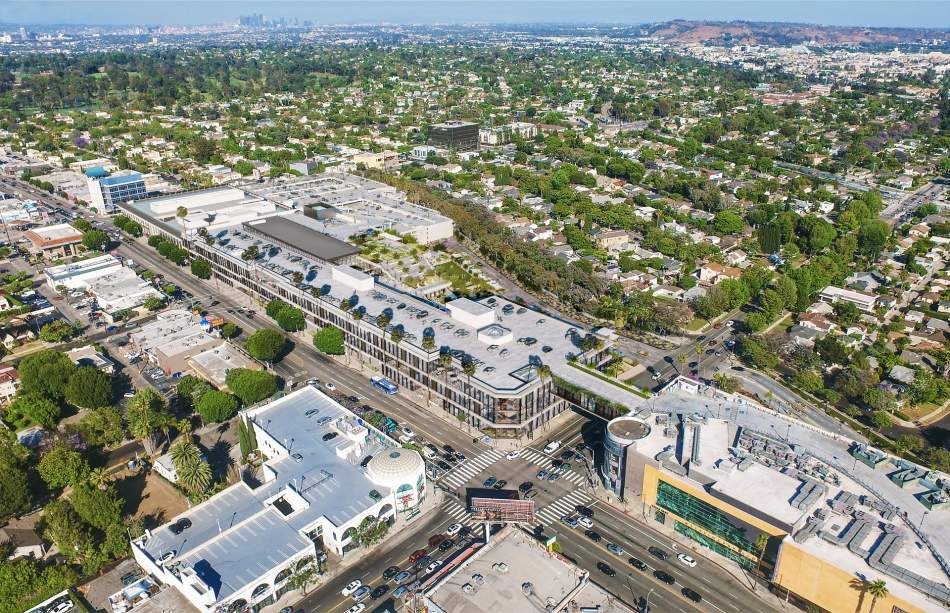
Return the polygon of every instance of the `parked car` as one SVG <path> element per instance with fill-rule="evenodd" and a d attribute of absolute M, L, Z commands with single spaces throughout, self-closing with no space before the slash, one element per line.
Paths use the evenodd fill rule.
<path fill-rule="evenodd" d="M 390 588 L 387 584 L 383 584 L 378 586 L 369 594 L 372 599 L 377 599 L 382 597 L 388 592 Z"/>
<path fill-rule="evenodd" d="M 451 539 L 446 539 L 439 544 L 438 549 L 443 552 L 445 552 L 451 549 L 455 546 L 455 542 Z"/>
<path fill-rule="evenodd" d="M 443 534 L 437 534 L 430 537 L 428 541 L 428 545 L 433 548 L 438 546 L 441 543 L 448 538 Z"/>
<path fill-rule="evenodd" d="M 344 613 L 362 613 L 366 609 L 366 605 L 363 603 L 357 603 L 346 610 Z"/>
<path fill-rule="evenodd" d="M 535 489 L 531 489 L 533 490 L 530 490 L 524 494 L 524 499 L 526 500 L 530 500 L 534 498 L 538 495 L 538 491 Z"/>
<path fill-rule="evenodd" d="M 398 574 L 400 570 L 398 566 L 390 566 L 383 572 L 382 576 L 387 580 L 392 578 Z"/>
<path fill-rule="evenodd" d="M 503 489 L 507 484 L 507 480 L 498 480 L 500 481 L 496 481 L 492 487 L 497 490 Z"/>
<path fill-rule="evenodd" d="M 392 594 L 392 597 L 397 599 L 401 598 L 409 592 L 408 586 L 401 585 L 395 589 Z"/>
<path fill-rule="evenodd" d="M 185 530 L 192 526 L 192 522 L 187 518 L 182 518 L 169 526 L 169 530 L 175 535 L 179 535 Z"/>
<path fill-rule="evenodd" d="M 434 560 L 426 567 L 425 572 L 427 573 L 431 573 L 438 569 L 442 564 L 442 560 Z"/>
<path fill-rule="evenodd" d="M 401 584 L 412 576 L 412 573 L 408 571 L 400 571 L 394 578 L 394 583 Z"/>
<path fill-rule="evenodd" d="M 427 555 L 427 549 L 420 549 L 413 552 L 408 558 L 408 563 L 413 564 L 415 563 L 420 559 Z"/>

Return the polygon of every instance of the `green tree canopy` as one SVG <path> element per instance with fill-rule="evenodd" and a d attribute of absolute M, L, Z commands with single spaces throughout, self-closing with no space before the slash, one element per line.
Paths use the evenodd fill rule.
<path fill-rule="evenodd" d="M 122 515 L 122 501 L 111 484 L 102 489 L 88 482 L 83 482 L 76 485 L 70 496 L 70 501 L 74 509 L 83 521 L 96 528 L 103 531 L 107 530 L 110 525 L 120 524 Z"/>
<path fill-rule="evenodd" d="M 205 260 L 201 258 L 196 258 L 191 263 L 191 273 L 198 278 L 206 280 L 211 278 L 212 273 L 212 269 L 209 263 Z"/>
<path fill-rule="evenodd" d="M 204 423 L 216 423 L 225 421 L 231 418 L 236 413 L 237 407 L 237 402 L 234 396 L 227 393 L 215 390 L 211 390 L 204 394 L 196 404 L 197 411 L 200 415 Z"/>
<path fill-rule="evenodd" d="M 66 401 L 75 406 L 83 408 L 98 408 L 108 406 L 113 402 L 113 391 L 111 378 L 107 374 L 92 366 L 83 366 L 76 369 L 68 381 L 65 392 Z"/>
<path fill-rule="evenodd" d="M 249 406 L 260 401 L 271 397 L 277 390 L 277 379 L 268 372 L 239 368 L 229 370 L 226 379 L 227 387 L 235 396 L 239 398 L 244 406 Z"/>
<path fill-rule="evenodd" d="M 193 375 L 187 375 L 178 380 L 176 387 L 176 391 L 179 398 L 184 407 L 189 410 L 193 410 L 202 396 L 214 388 L 202 379 Z"/>
<path fill-rule="evenodd" d="M 27 468 L 31 455 L 28 449 L 19 443 L 14 432 L 5 428 L 0 428 L 0 521 L 28 510 L 32 503 L 32 496 Z"/>
<path fill-rule="evenodd" d="M 52 349 L 46 349 L 33 354 L 23 359 L 18 366 L 20 377 L 20 389 L 26 392 L 35 392 L 51 398 L 58 399 L 64 398 L 67 385 L 70 378 L 77 368 L 75 364 L 63 353 Z"/>
<path fill-rule="evenodd" d="M 39 332 L 39 338 L 45 342 L 54 343 L 64 342 L 70 338 L 75 334 L 76 330 L 69 322 L 59 319 L 44 325 Z"/>
<path fill-rule="evenodd" d="M 91 230 L 83 234 L 82 243 L 85 248 L 91 250 L 98 250 L 105 251 L 110 243 L 110 238 L 106 232 L 99 230 Z"/>
<path fill-rule="evenodd" d="M 79 483 L 87 477 L 90 471 L 88 463 L 82 454 L 64 444 L 57 444 L 43 455 L 38 465 L 38 471 L 43 481 L 53 488 L 59 488 Z"/>
<path fill-rule="evenodd" d="M 114 446 L 120 443 L 124 437 L 124 428 L 122 416 L 115 407 L 104 407 L 95 409 L 86 413 L 76 426 L 77 430 L 84 442 L 90 445 L 99 446 Z"/>
<path fill-rule="evenodd" d="M 343 355 L 345 350 L 344 339 L 344 334 L 340 329 L 331 325 L 327 325 L 313 335 L 313 342 L 315 347 L 324 354 L 333 355 Z"/>
<path fill-rule="evenodd" d="M 247 338 L 246 343 L 246 348 L 248 352 L 253 358 L 266 362 L 273 362 L 277 359 L 284 347 L 286 342 L 285 338 L 281 333 L 273 329 L 265 328 L 256 331 Z"/>
<path fill-rule="evenodd" d="M 38 424 L 47 429 L 54 429 L 61 417 L 62 409 L 58 403 L 36 393 L 17 394 L 4 414 L 4 420 L 12 424 L 18 429 L 27 427 L 33 424 Z"/>
<path fill-rule="evenodd" d="M 147 452 L 151 453 L 154 442 L 152 437 L 157 429 L 168 428 L 174 421 L 172 415 L 168 412 L 165 400 L 153 388 L 145 388 L 136 392 L 134 397 L 130 399 L 126 406 L 125 417 L 130 433 L 135 437 L 143 440 Z"/>

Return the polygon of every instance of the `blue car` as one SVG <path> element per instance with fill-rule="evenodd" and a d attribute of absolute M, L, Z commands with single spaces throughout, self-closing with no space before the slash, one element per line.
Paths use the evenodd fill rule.
<path fill-rule="evenodd" d="M 569 516 L 561 516 L 560 521 L 566 525 L 571 528 L 575 528 L 579 525 L 577 519 Z"/>
<path fill-rule="evenodd" d="M 397 598 L 401 598 L 410 591 L 404 584 L 395 589 L 392 594 L 392 597 Z"/>
<path fill-rule="evenodd" d="M 497 481 L 497 479 L 493 476 L 486 479 L 483 483 L 483 487 L 488 488 L 492 487 Z"/>
<path fill-rule="evenodd" d="M 546 470 L 541 470 L 536 475 L 537 479 L 542 480 L 542 481 L 546 479 L 548 474 Z"/>

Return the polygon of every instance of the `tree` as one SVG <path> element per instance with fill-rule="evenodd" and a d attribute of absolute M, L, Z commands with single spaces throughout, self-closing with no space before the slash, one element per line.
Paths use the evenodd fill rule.
<path fill-rule="evenodd" d="M 863 393 L 862 399 L 869 408 L 876 411 L 893 411 L 897 405 L 895 396 L 892 392 L 876 387 L 871 387 Z"/>
<path fill-rule="evenodd" d="M 142 439 L 147 453 L 152 454 L 154 442 L 153 437 L 156 430 L 168 427 L 175 421 L 167 409 L 165 401 L 153 388 L 144 388 L 135 394 L 126 405 L 125 416 L 130 433 L 137 438 Z"/>
<path fill-rule="evenodd" d="M 18 429 L 27 427 L 33 424 L 38 424 L 49 430 L 54 429 L 59 422 L 62 410 L 59 404 L 39 394 L 33 393 L 17 394 L 4 414 L 4 419 Z"/>
<path fill-rule="evenodd" d="M 255 359 L 266 362 L 273 362 L 278 358 L 286 343 L 285 337 L 276 330 L 267 328 L 256 331 L 248 337 L 245 344 L 248 352 Z"/>
<path fill-rule="evenodd" d="M 0 613 L 15 613 L 31 610 L 38 604 L 75 584 L 78 578 L 72 567 L 64 564 L 60 565 L 50 564 L 30 558 L 21 558 L 14 560 L 0 560 Z"/>
<path fill-rule="evenodd" d="M 282 329 L 288 332 L 293 332 L 302 330 L 306 327 L 304 313 L 299 309 L 288 305 L 276 314 L 275 320 Z"/>
<path fill-rule="evenodd" d="M 391 320 L 391 318 L 387 313 L 383 312 L 378 315 L 376 319 L 376 324 L 379 329 L 385 330 Z"/>
<path fill-rule="evenodd" d="M 860 252 L 866 256 L 869 260 L 875 260 L 879 256 L 885 245 L 890 234 L 890 228 L 885 221 L 877 219 L 873 219 L 865 222 L 860 228 L 858 235 L 858 244 Z"/>
<path fill-rule="evenodd" d="M 243 260 L 248 261 L 256 260 L 260 256 L 259 248 L 255 245 L 251 245 L 246 249 L 242 252 L 241 257 Z"/>
<path fill-rule="evenodd" d="M 118 496 L 113 486 L 109 485 L 102 489 L 87 481 L 77 484 L 70 496 L 70 501 L 75 511 L 84 522 L 102 531 L 106 531 L 111 525 L 120 524 L 122 515 L 122 501 Z"/>
<path fill-rule="evenodd" d="M 183 206 L 179 206 L 176 210 L 176 217 L 181 218 L 185 218 L 188 214 L 188 210 L 187 208 Z"/>
<path fill-rule="evenodd" d="M 274 395 L 277 390 L 277 379 L 269 373 L 240 368 L 228 370 L 226 378 L 228 389 L 241 401 L 244 406 L 249 406 Z"/>
<path fill-rule="evenodd" d="M 806 392 L 816 393 L 823 388 L 824 382 L 821 375 L 811 370 L 802 370 L 797 373 L 793 379 L 793 384 L 800 389 Z"/>
<path fill-rule="evenodd" d="M 340 329 L 330 325 L 322 328 L 313 335 L 313 342 L 315 347 L 324 354 L 333 355 L 343 355 L 345 350 L 344 334 Z"/>
<path fill-rule="evenodd" d="M 115 407 L 105 407 L 89 411 L 77 425 L 77 430 L 85 443 L 98 446 L 114 446 L 122 441 L 125 434 L 121 415 Z"/>
<path fill-rule="evenodd" d="M 286 584 L 289 589 L 296 590 L 302 590 L 304 596 L 307 596 L 307 587 L 319 579 L 318 570 L 312 563 L 297 569 L 288 579 Z"/>
<path fill-rule="evenodd" d="M 46 507 L 43 517 L 44 535 L 56 545 L 64 556 L 72 562 L 81 563 L 94 553 L 94 539 L 90 531 L 67 500 L 55 500 Z"/>
<path fill-rule="evenodd" d="M 28 462 L 32 457 L 30 451 L 19 443 L 15 433 L 5 428 L 0 428 L 0 522 L 14 515 L 24 512 L 29 509 L 32 503 L 32 497 L 29 476 L 27 470 Z"/>
<path fill-rule="evenodd" d="M 776 352 L 765 337 L 754 335 L 750 335 L 740 339 L 737 344 L 737 353 L 740 358 L 749 365 L 759 368 L 773 368 L 778 365 L 779 359 Z"/>
<path fill-rule="evenodd" d="M 76 331 L 73 325 L 64 320 L 56 320 L 43 326 L 39 332 L 39 338 L 44 341 L 50 343 L 58 343 L 63 342 L 71 338 Z"/>
<path fill-rule="evenodd" d="M 178 484 L 188 492 L 194 494 L 205 492 L 211 484 L 211 474 L 210 467 L 195 444 L 189 441 L 179 441 L 171 450 L 171 458 L 176 470 Z"/>
<path fill-rule="evenodd" d="M 156 311 L 160 309 L 165 305 L 165 301 L 161 298 L 156 296 L 149 296 L 143 303 L 143 307 L 152 312 Z"/>
<path fill-rule="evenodd" d="M 66 387 L 71 376 L 77 367 L 64 353 L 54 350 L 48 349 L 40 351 L 25 358 L 21 361 L 18 367 L 20 378 L 20 389 L 24 392 L 35 392 L 53 399 L 63 399 Z"/>
<path fill-rule="evenodd" d="M 204 394 L 212 390 L 212 386 L 202 379 L 192 375 L 186 375 L 180 379 L 176 387 L 176 392 L 181 402 L 187 410 L 193 410 Z"/>
<path fill-rule="evenodd" d="M 241 330 L 237 325 L 231 322 L 226 322 L 221 326 L 220 331 L 223 338 L 227 339 L 231 339 L 236 337 L 240 334 Z"/>
<path fill-rule="evenodd" d="M 197 403 L 196 408 L 204 423 L 217 423 L 226 421 L 232 417 L 236 413 L 237 407 L 237 402 L 234 396 L 225 392 L 215 390 L 211 390 L 204 394 Z"/>
<path fill-rule="evenodd" d="M 889 592 L 888 588 L 886 586 L 886 581 L 881 579 L 877 579 L 870 582 L 867 587 L 867 593 L 871 595 L 872 601 L 869 613 L 873 613 L 874 607 L 877 601 L 877 600 L 886 598 Z"/>
<path fill-rule="evenodd" d="M 43 481 L 53 488 L 58 488 L 77 484 L 88 476 L 90 469 L 87 461 L 80 453 L 61 443 L 56 445 L 43 456 L 38 465 L 38 471 Z"/>
<path fill-rule="evenodd" d="M 373 517 L 366 517 L 355 531 L 354 540 L 360 545 L 365 547 L 377 543 L 383 539 L 388 531 L 389 527 L 388 523 L 381 521 L 377 518 Z"/>
<path fill-rule="evenodd" d="M 110 243 L 109 235 L 105 232 L 100 230 L 91 230 L 83 234 L 82 243 L 85 248 L 89 250 L 98 250 L 105 251 Z"/>
<path fill-rule="evenodd" d="M 721 234 L 736 234 L 742 231 L 745 225 L 744 221 L 740 215 L 734 210 L 726 210 L 716 213 L 713 222 L 714 228 Z"/>
<path fill-rule="evenodd" d="M 721 390 L 727 393 L 735 393 L 739 388 L 739 381 L 735 377 L 731 377 L 723 373 L 717 373 L 714 377 L 714 379 Z"/>
<path fill-rule="evenodd" d="M 65 399 L 71 404 L 78 407 L 91 409 L 109 406 L 113 398 L 113 391 L 111 378 L 106 374 L 93 366 L 83 366 L 76 369 L 68 381 L 65 392 Z"/>
<path fill-rule="evenodd" d="M 848 357 L 848 350 L 844 345 L 831 336 L 828 335 L 816 341 L 815 346 L 816 351 L 827 364 L 846 364 Z"/>
<path fill-rule="evenodd" d="M 884 429 L 888 428 L 892 425 L 892 421 L 890 416 L 887 412 L 883 411 L 876 411 L 872 416 L 871 420 L 874 426 L 879 429 Z"/>
<path fill-rule="evenodd" d="M 926 368 L 921 368 L 915 371 L 914 380 L 909 391 L 910 398 L 915 404 L 926 403 L 940 404 L 950 395 L 950 382 L 934 376 L 933 372 Z"/>
<path fill-rule="evenodd" d="M 210 279 L 212 272 L 211 266 L 205 259 L 197 258 L 192 261 L 190 266 L 192 275 L 204 280 Z"/>

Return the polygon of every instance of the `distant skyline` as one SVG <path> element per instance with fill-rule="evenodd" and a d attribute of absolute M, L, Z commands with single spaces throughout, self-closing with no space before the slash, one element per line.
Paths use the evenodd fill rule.
<path fill-rule="evenodd" d="M 0 0 L 0 23 L 40 25 L 195 25 L 234 22 L 242 15 L 261 13 L 270 18 L 309 20 L 316 24 L 432 24 L 519 23 L 563 23 L 634 24 L 666 21 L 676 19 L 722 21 L 738 20 L 805 23 L 839 26 L 950 28 L 950 2 L 946 0 L 510 0 L 254 0 Z"/>

